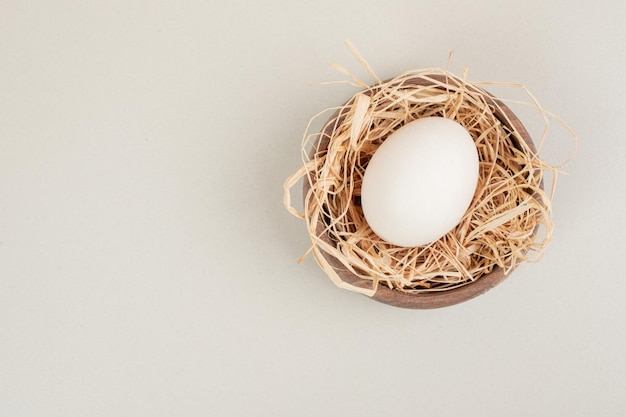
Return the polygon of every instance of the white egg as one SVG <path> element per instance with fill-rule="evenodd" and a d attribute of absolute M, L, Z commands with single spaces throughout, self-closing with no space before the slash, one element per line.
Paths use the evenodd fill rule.
<path fill-rule="evenodd" d="M 366 169 L 362 183 L 361 200 L 365 218 L 374 232 L 384 240 L 398 246 L 408 247 L 425 245 L 439 239 L 457 225 L 469 207 L 476 189 L 478 178 L 478 153 L 472 137 L 464 127 L 455 121 L 441 117 L 426 117 L 408 123 L 391 134 L 375 152 Z"/>

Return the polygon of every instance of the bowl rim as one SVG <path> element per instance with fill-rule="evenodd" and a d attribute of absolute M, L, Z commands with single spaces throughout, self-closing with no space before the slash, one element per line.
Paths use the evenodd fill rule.
<path fill-rule="evenodd" d="M 379 284 L 376 291 L 370 298 L 385 304 L 402 308 L 417 309 L 428 309 L 439 308 L 454 305 L 469 300 L 486 292 L 506 279 L 514 267 L 509 269 L 506 274 L 502 267 L 496 266 L 492 271 L 469 283 L 450 289 L 444 289 L 437 291 L 414 293 L 404 292 Z M 474 85 L 464 84 L 465 87 L 483 95 L 488 104 L 494 108 L 494 113 L 500 122 L 510 130 L 516 131 L 533 153 L 538 152 L 528 132 L 519 119 L 504 103 L 485 90 Z M 320 252 L 333 268 L 341 280 L 353 286 L 366 289 L 371 289 L 371 281 L 360 278 L 347 269 L 338 259 L 324 251 Z M 342 106 L 329 119 L 324 126 L 322 133 L 314 144 L 310 152 L 311 158 L 315 152 L 327 149 L 330 142 L 330 134 L 335 123 L 343 117 L 340 112 L 346 107 Z M 457 79 L 440 74 L 428 74 L 424 76 L 443 84 L 438 88 L 445 89 L 444 85 L 453 85 L 460 82 Z M 320 218 L 316 228 L 317 237 L 331 245 L 337 244 L 329 236 L 322 218 Z M 403 85 L 412 86 L 427 86 L 435 83 L 421 77 L 413 77 L 401 81 Z M 303 200 L 305 199 L 311 186 L 309 182 L 315 180 L 307 176 L 303 182 Z M 377 85 L 361 93 L 369 95 L 376 91 Z M 517 137 L 512 137 L 513 143 L 517 142 Z M 394 80 L 389 80 L 382 83 L 385 84 Z M 543 180 L 540 185 L 543 190 Z"/>

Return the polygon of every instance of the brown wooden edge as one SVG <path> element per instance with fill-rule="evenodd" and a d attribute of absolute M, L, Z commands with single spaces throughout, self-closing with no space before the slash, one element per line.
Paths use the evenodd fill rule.
<path fill-rule="evenodd" d="M 398 307 L 416 309 L 430 309 L 450 306 L 473 298 L 484 293 L 497 285 L 507 277 L 501 267 L 495 267 L 493 271 L 466 285 L 447 290 L 413 294 L 403 292 L 379 285 L 377 291 L 371 298 L 382 303 Z M 536 148 L 523 124 L 506 105 L 486 91 L 474 86 L 465 86 L 475 91 L 482 93 L 489 104 L 493 106 L 497 118 L 510 130 L 517 131 L 519 135 L 526 143 L 532 152 L 536 152 Z M 358 277 L 351 272 L 336 258 L 327 253 L 322 251 L 322 254 L 345 283 L 362 288 L 371 288 L 372 282 Z M 321 137 L 313 145 L 310 153 L 311 157 L 317 152 L 326 150 L 329 144 L 333 127 L 342 121 L 341 108 L 332 116 L 326 124 Z M 317 228 L 318 236 L 325 242 L 331 245 L 337 244 L 328 235 L 325 230 L 326 226 L 321 218 Z M 441 83 L 451 85 L 458 85 L 458 80 L 438 74 L 428 76 Z M 411 78 L 404 81 L 403 85 L 411 86 L 432 85 L 429 81 L 422 78 Z M 315 182 L 314 178 L 305 179 L 303 186 L 303 198 L 306 199 L 310 186 L 309 181 Z M 375 86 L 362 93 L 370 95 L 377 90 Z M 441 85 L 440 89 L 445 90 L 445 86 Z"/>

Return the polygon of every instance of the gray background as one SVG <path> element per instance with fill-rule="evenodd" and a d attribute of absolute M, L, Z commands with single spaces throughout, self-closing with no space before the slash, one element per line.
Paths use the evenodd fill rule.
<path fill-rule="evenodd" d="M 499 416 L 622 416 L 626 411 L 626 354 L 624 244 L 624 146 L 626 10 L 619 1 L 326 1 L 306 2 L 126 1 L 0 1 L 0 416 L 372 416 L 376 415 Z M 523 82 L 546 107 L 568 121 L 580 136 L 579 154 L 560 179 L 554 203 L 555 236 L 542 262 L 525 266 L 490 293 L 458 306 L 432 311 L 397 310 L 334 287 L 311 258 L 298 266 L 296 260 L 309 248 L 304 224 L 282 209 L 282 181 L 300 165 L 299 144 L 308 119 L 321 110 L 341 103 L 357 90 L 345 85 L 313 86 L 307 84 L 345 78 L 327 65 L 334 61 L 372 82 L 342 42 L 350 37 L 382 79 L 417 67 L 446 66 L 449 51 L 454 51 L 450 69 L 457 73 L 468 66 L 470 80 Z M 543 156 L 557 163 L 572 150 L 572 140 L 555 126 Z M 522 109 L 518 112 L 533 132 L 542 126 L 534 114 Z"/>

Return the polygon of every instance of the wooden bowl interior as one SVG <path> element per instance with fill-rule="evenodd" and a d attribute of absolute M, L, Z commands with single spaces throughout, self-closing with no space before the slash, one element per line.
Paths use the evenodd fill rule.
<path fill-rule="evenodd" d="M 493 271 L 468 284 L 453 289 L 423 293 L 413 294 L 403 292 L 380 285 L 372 298 L 380 302 L 397 307 L 416 309 L 427 309 L 438 308 L 453 305 L 473 298 L 487 291 L 503 281 L 507 277 L 501 267 L 495 267 Z M 521 122 L 507 106 L 485 91 L 474 87 L 470 87 L 484 94 L 489 104 L 493 105 L 496 117 L 510 130 L 516 130 L 532 151 L 536 153 L 536 149 L 527 131 Z M 370 289 L 372 285 L 371 281 L 362 279 L 352 273 L 336 258 L 322 251 L 323 255 L 343 281 L 357 287 Z M 311 154 L 328 148 L 329 141 L 334 119 L 343 117 L 338 111 L 329 120 L 324 130 L 325 134 L 313 147 Z M 324 241 L 332 245 L 336 245 L 325 230 L 326 226 L 322 218 L 317 226 L 318 236 Z M 418 86 L 431 84 L 426 80 L 419 78 L 405 80 L 404 84 Z M 443 76 L 437 74 L 430 77 L 441 82 L 455 82 Z M 305 180 L 303 194 L 305 199 L 310 186 L 309 182 Z"/>

